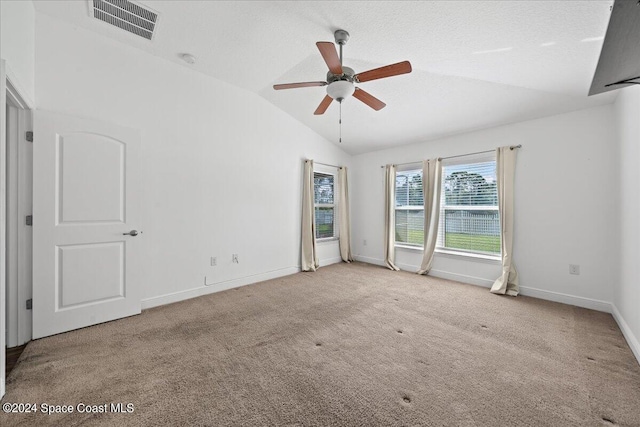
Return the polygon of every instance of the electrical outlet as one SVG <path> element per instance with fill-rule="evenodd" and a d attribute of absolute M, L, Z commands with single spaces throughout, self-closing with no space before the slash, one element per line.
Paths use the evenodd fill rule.
<path fill-rule="evenodd" d="M 238 256 L 238 254 L 232 254 L 232 262 L 235 263 L 239 263 Z"/>
<path fill-rule="evenodd" d="M 210 260 L 210 265 L 212 266 L 216 266 L 217 264 L 217 258 L 215 257 L 211 257 Z"/>
<path fill-rule="evenodd" d="M 363 240 L 363 246 L 367 246 L 367 240 L 365 240 L 367 239 Z"/>
<path fill-rule="evenodd" d="M 580 266 L 578 265 L 569 264 L 569 273 L 573 275 L 580 275 Z"/>

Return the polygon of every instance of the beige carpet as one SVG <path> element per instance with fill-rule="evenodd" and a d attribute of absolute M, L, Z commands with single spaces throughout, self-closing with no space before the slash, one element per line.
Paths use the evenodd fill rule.
<path fill-rule="evenodd" d="M 398 426 L 403 425 L 448 426 L 589 426 L 612 425 L 640 426 L 640 369 L 613 318 L 607 314 L 525 297 L 499 297 L 482 288 L 358 263 L 333 265 L 312 273 L 302 273 L 146 311 L 141 315 L 39 340 L 29 344 L 8 380 L 8 392 L 3 402 L 63 404 L 133 403 L 134 413 L 31 415 L 0 414 L 0 425 L 167 425 L 171 426 L 210 425 Z"/>

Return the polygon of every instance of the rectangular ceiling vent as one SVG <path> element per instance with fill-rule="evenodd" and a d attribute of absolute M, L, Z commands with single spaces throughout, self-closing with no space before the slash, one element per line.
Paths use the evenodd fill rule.
<path fill-rule="evenodd" d="M 125 0 L 89 0 L 89 11 L 91 16 L 119 28 L 149 40 L 152 40 L 158 19 L 158 13 L 131 1 Z"/>

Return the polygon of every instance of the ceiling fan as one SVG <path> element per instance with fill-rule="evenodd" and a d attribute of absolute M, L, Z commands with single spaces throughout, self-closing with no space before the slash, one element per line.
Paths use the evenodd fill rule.
<path fill-rule="evenodd" d="M 409 61 L 405 61 L 370 70 L 356 74 L 353 69 L 342 65 L 342 48 L 349 39 L 349 33 L 344 30 L 336 30 L 334 34 L 336 44 L 340 47 L 339 57 L 333 42 L 317 42 L 316 44 L 329 69 L 326 81 L 302 82 L 298 83 L 278 84 L 273 86 L 275 90 L 290 89 L 304 87 L 327 86 L 327 94 L 315 111 L 314 115 L 322 115 L 334 99 L 341 104 L 343 100 L 352 95 L 359 100 L 377 111 L 384 108 L 386 104 L 354 84 L 409 73 L 413 70 Z"/>

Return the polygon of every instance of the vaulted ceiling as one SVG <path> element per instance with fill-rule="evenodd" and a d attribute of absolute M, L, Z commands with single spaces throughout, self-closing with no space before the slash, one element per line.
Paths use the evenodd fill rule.
<path fill-rule="evenodd" d="M 266 1 L 141 1 L 160 13 L 154 41 L 148 41 L 91 18 L 85 1 L 35 1 L 36 10 L 91 30 L 255 93 L 331 141 L 339 145 L 339 105 L 334 102 L 323 116 L 312 115 L 327 91 L 324 87 L 274 91 L 271 85 L 278 83 L 325 80 L 327 68 L 315 45 L 316 41 L 332 41 L 335 29 L 346 29 L 352 37 L 344 48 L 344 63 L 358 72 L 405 60 L 413 64 L 413 73 L 364 83 L 359 85 L 388 105 L 378 113 L 352 97 L 342 104 L 342 148 L 351 153 L 361 153 L 499 125 L 547 116 L 613 102 L 617 92 L 587 97 L 608 23 L 612 1 Z M 196 56 L 197 63 L 189 66 L 179 58 L 185 51 Z"/>

